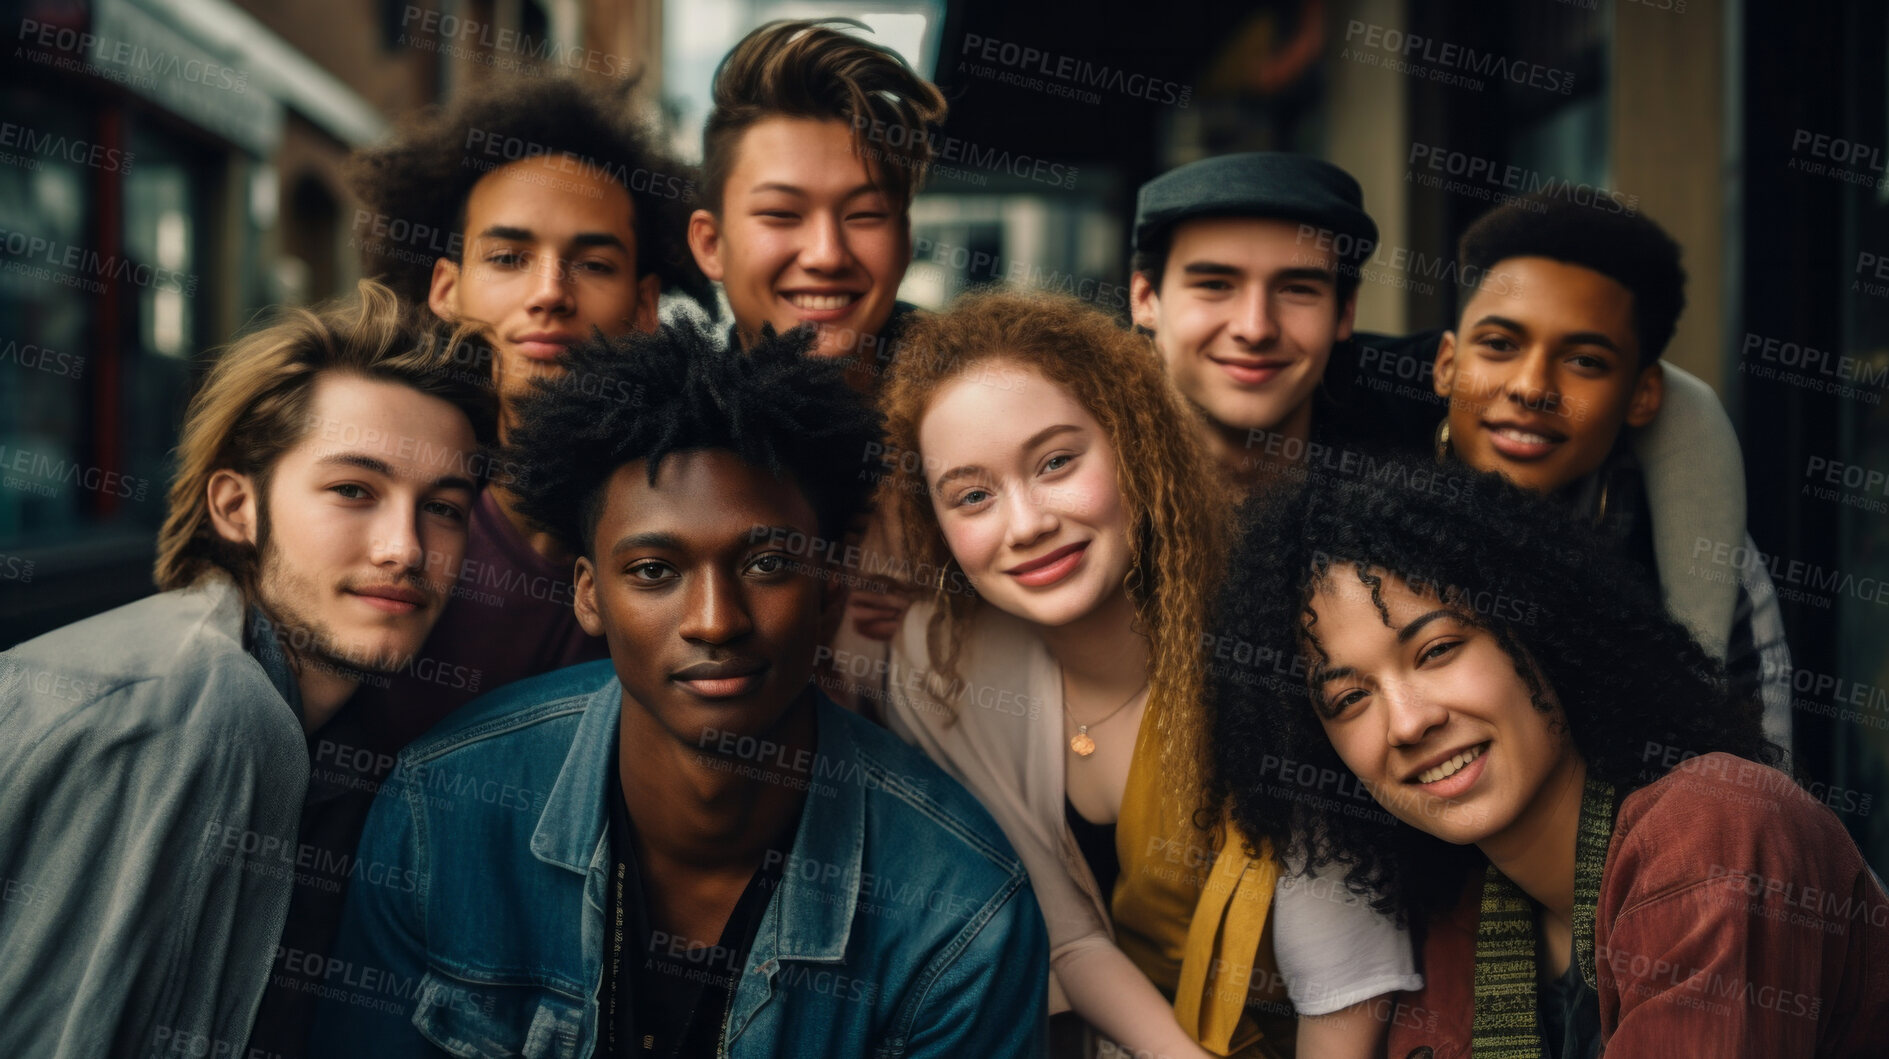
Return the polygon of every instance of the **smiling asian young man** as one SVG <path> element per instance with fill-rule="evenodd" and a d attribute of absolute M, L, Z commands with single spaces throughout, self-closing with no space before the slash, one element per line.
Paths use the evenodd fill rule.
<path fill-rule="evenodd" d="M 769 324 L 778 332 L 807 324 L 816 330 L 815 356 L 854 358 L 848 379 L 863 392 L 872 392 L 884 360 L 889 358 L 899 308 L 895 297 L 911 257 L 910 208 L 931 159 L 932 128 L 945 120 L 943 95 L 888 48 L 846 30 L 849 20 L 771 22 L 746 35 L 723 60 L 714 79 L 714 106 L 703 131 L 702 206 L 689 217 L 689 245 L 704 275 L 721 284 L 734 317 L 736 341 L 750 345 Z"/>

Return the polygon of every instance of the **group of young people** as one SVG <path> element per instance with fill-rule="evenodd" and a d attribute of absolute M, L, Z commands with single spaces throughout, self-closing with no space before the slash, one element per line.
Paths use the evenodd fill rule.
<path fill-rule="evenodd" d="M 1274 152 L 1205 158 L 1149 181 L 1136 202 L 1129 322 L 1067 296 L 989 288 L 925 313 L 895 300 L 942 96 L 890 51 L 836 24 L 781 21 L 750 33 L 717 70 L 699 174 L 667 162 L 613 101 L 559 79 L 512 86 L 418 118 L 356 167 L 366 210 L 452 237 L 447 247 L 368 246 L 388 281 L 320 310 L 290 310 L 219 352 L 186 415 L 152 596 L 0 654 L 0 1051 L 65 1056 L 1555 1055 L 1865 1055 L 1889 1036 L 1889 898 L 1835 817 L 1788 774 L 1788 652 L 1762 565 L 1700 569 L 1696 541 L 1745 541 L 1738 443 L 1709 388 L 1660 359 L 1684 303 L 1679 248 L 1652 221 L 1545 198 L 1500 205 L 1463 236 L 1457 325 L 1429 336 L 1358 336 L 1352 323 L 1376 232 L 1355 180 L 1324 161 Z M 724 333 L 657 313 L 665 291 L 705 299 L 719 287 L 734 323 Z M 1431 379 L 1433 399 L 1372 385 L 1376 376 Z"/>

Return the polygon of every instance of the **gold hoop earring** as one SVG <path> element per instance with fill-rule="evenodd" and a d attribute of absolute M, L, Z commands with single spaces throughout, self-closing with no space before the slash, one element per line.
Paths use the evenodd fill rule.
<path fill-rule="evenodd" d="M 1449 455 L 1450 431 L 1449 420 L 1447 414 L 1439 424 L 1434 437 L 1434 444 L 1435 458 L 1439 463 L 1447 461 Z"/>

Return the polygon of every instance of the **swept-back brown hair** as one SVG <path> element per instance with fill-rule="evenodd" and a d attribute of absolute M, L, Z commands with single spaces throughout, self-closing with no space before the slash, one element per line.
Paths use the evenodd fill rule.
<path fill-rule="evenodd" d="M 188 406 L 175 456 L 176 470 L 168 496 L 168 514 L 158 534 L 155 580 L 160 591 L 187 587 L 215 569 L 229 573 L 252 605 L 256 601 L 257 548 L 224 540 L 211 524 L 207 488 L 213 473 L 225 469 L 250 475 L 264 498 L 277 459 L 306 436 L 314 384 L 323 373 L 336 372 L 405 385 L 464 410 L 481 445 L 490 445 L 495 433 L 496 397 L 473 363 L 455 364 L 469 329 L 451 332 L 428 326 L 386 286 L 363 279 L 355 296 L 313 309 L 288 308 L 267 325 L 243 337 L 220 353 Z"/>
<path fill-rule="evenodd" d="M 1129 523 L 1130 570 L 1127 586 L 1139 627 L 1150 643 L 1151 709 L 1163 738 L 1164 771 L 1178 793 L 1198 798 L 1206 762 L 1202 644 L 1209 620 L 1211 588 L 1222 576 L 1233 525 L 1233 504 L 1205 449 L 1198 418 L 1169 381 L 1148 339 L 1119 325 L 1113 317 L 1071 296 L 988 288 L 962 296 L 943 313 L 913 319 L 882 395 L 890 456 L 878 499 L 901 529 L 903 548 L 914 569 L 940 572 L 927 586 L 938 601 L 926 637 L 937 674 L 948 686 L 963 686 L 957 671 L 969 624 L 983 602 L 970 592 L 946 590 L 969 583 L 948 549 L 933 504 L 928 472 L 918 441 L 920 423 L 941 389 L 991 360 L 1007 360 L 1034 369 L 1064 389 L 1098 421 L 1117 457 L 1115 475 Z"/>
<path fill-rule="evenodd" d="M 763 119 L 778 117 L 844 121 L 851 128 L 854 154 L 864 160 L 873 180 L 904 212 L 921 186 L 932 157 L 931 127 L 943 123 L 948 105 L 938 89 L 915 72 L 894 50 L 835 27 L 867 28 L 855 19 L 773 21 L 751 32 L 722 59 L 713 79 L 713 106 L 703 130 L 703 205 L 719 216 L 725 185 L 732 171 L 742 133 Z"/>

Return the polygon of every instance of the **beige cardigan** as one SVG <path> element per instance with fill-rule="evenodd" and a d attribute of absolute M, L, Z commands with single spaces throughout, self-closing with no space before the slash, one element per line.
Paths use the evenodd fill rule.
<path fill-rule="evenodd" d="M 926 683 L 932 666 L 924 638 L 934 604 L 922 600 L 911 607 L 891 645 L 885 696 L 887 724 L 967 786 L 993 815 L 1027 867 L 1047 925 L 1051 949 L 1051 1012 L 1070 1009 L 1071 983 L 1099 971 L 1109 977 L 1134 968 L 1116 946 L 1107 905 L 1066 821 L 1061 686 L 1059 667 L 1031 625 L 991 607 L 984 607 L 973 623 L 959 663 L 966 685 L 955 720 Z M 1407 934 L 1363 904 L 1333 898 L 1334 886 L 1298 885 L 1283 879 L 1274 896 L 1274 948 L 1287 991 L 1300 1014 L 1325 1014 L 1380 994 L 1419 985 Z"/>

